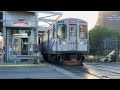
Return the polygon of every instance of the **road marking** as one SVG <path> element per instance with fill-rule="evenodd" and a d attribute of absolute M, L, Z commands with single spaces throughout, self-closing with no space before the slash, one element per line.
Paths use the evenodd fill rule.
<path fill-rule="evenodd" d="M 86 79 L 82 77 L 68 71 L 60 68 L 56 66 L 49 64 L 48 63 L 48 67 L 52 68 L 58 71 L 58 72 L 62 72 L 61 73 L 70 77 L 73 79 Z"/>

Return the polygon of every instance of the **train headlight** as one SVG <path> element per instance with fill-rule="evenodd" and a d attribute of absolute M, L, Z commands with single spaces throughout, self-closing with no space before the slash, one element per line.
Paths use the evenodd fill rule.
<path fill-rule="evenodd" d="M 65 42 L 62 43 L 65 44 Z"/>
<path fill-rule="evenodd" d="M 80 42 L 80 44 L 83 44 L 83 42 Z"/>

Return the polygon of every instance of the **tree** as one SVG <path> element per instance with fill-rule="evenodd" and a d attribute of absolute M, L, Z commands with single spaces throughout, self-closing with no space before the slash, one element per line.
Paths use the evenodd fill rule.
<path fill-rule="evenodd" d="M 89 31 L 89 36 L 90 42 L 89 40 L 90 48 L 90 53 L 94 48 L 94 50 L 97 49 L 101 49 L 102 51 L 104 44 L 104 42 L 103 42 L 105 38 L 109 38 L 110 39 L 114 37 L 118 37 L 116 38 L 120 39 L 120 30 L 116 29 L 110 29 L 104 26 L 95 26 L 94 28 Z"/>

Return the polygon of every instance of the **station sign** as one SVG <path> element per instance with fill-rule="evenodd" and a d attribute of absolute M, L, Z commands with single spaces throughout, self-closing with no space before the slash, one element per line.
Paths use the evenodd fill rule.
<path fill-rule="evenodd" d="M 13 26 L 27 26 L 28 24 L 28 22 L 20 21 L 16 21 L 18 22 L 13 22 Z"/>

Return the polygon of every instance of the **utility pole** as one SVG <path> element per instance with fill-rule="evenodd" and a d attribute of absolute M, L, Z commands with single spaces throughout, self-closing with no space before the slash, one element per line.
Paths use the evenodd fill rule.
<path fill-rule="evenodd" d="M 118 63 L 118 50 L 117 46 L 118 42 L 117 44 L 117 37 L 115 41 L 116 41 L 116 48 L 117 60 L 116 60 Z"/>

